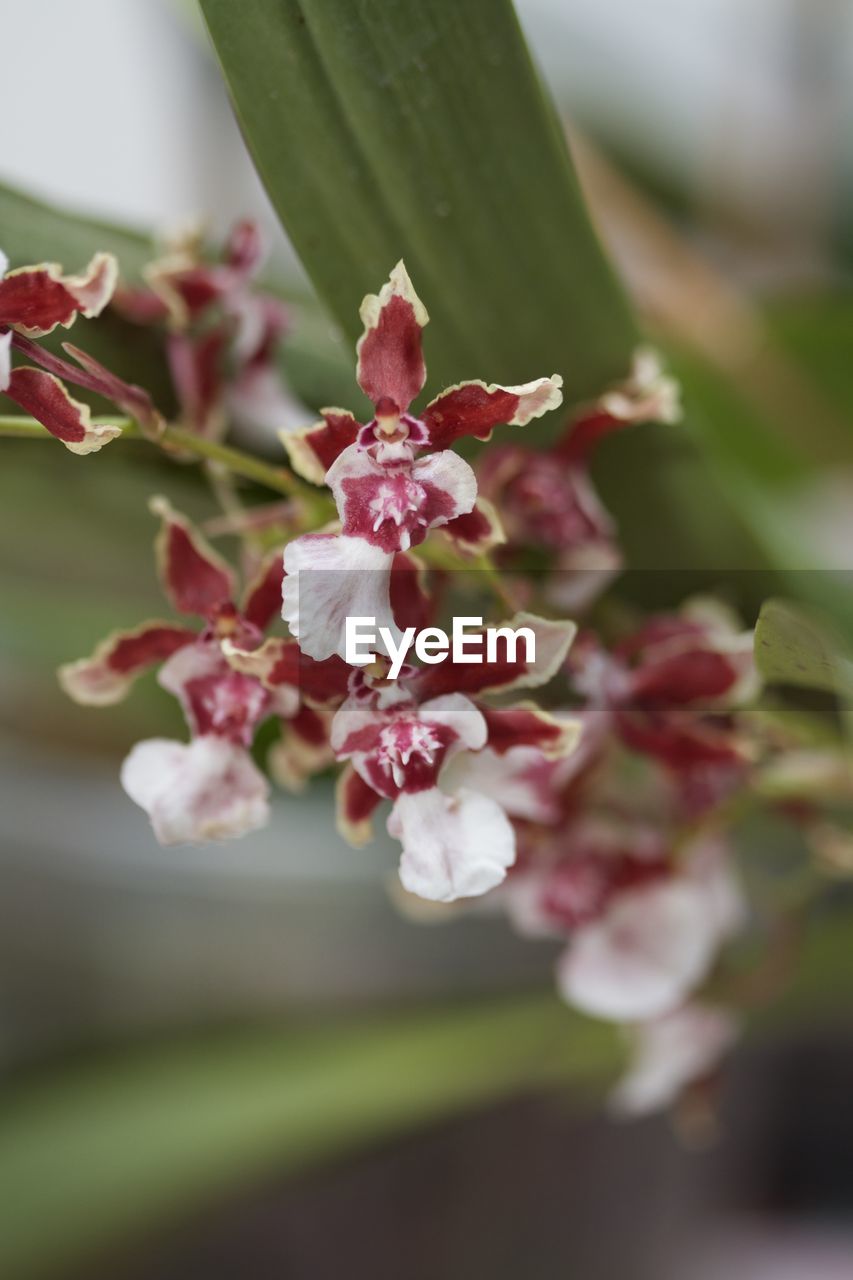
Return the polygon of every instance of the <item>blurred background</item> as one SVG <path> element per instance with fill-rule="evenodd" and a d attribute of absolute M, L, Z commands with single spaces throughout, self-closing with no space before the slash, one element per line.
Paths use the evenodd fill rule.
<path fill-rule="evenodd" d="M 4 440 L 0 499 L 0 1271 L 11 1280 L 40 1275 L 148 1280 L 333 1276 L 345 1262 L 355 1277 L 566 1276 L 670 1280 L 833 1280 L 853 1274 L 853 1036 L 848 1001 L 813 1001 L 781 1026 L 768 1025 L 734 1056 L 711 1120 L 613 1125 L 596 1102 L 619 1057 L 610 1037 L 545 998 L 553 951 L 514 938 L 503 921 L 482 916 L 420 929 L 399 914 L 387 892 L 395 851 L 383 839 L 356 855 L 337 840 L 327 786 L 295 800 L 279 795 L 271 828 L 234 846 L 162 850 L 117 784 L 118 761 L 139 736 L 181 734 L 173 703 L 149 678 L 124 705 L 97 713 L 74 707 L 59 694 L 54 667 L 83 654 L 106 632 L 162 611 L 153 565 L 147 494 L 160 490 L 197 518 L 211 513 L 198 477 L 129 444 L 72 471 L 62 450 Z M 695 439 L 703 449 L 702 415 L 722 417 L 729 429 L 701 465 L 726 478 L 765 435 L 806 448 L 816 467 L 774 515 L 774 533 L 796 569 L 853 569 L 850 426 L 853 340 L 853 5 L 847 0 L 516 0 L 523 26 L 566 121 L 595 220 L 645 320 L 695 376 Z M 257 216 L 271 240 L 272 271 L 299 303 L 307 287 L 248 159 L 193 4 L 170 0 L 0 0 L 5 109 L 0 182 L 72 212 L 159 233 L 200 214 L 219 237 L 238 216 Z M 624 526 L 645 522 L 642 496 L 617 481 L 648 445 L 632 437 L 601 481 Z M 574 1058 L 575 1088 L 547 1089 L 553 1056 Z M 530 1029 L 529 1065 L 506 1045 L 519 1025 Z M 333 328 L 312 309 L 310 320 L 333 356 L 340 348 Z M 698 527 L 681 550 L 687 562 L 708 530 Z M 718 555 L 739 564 L 726 524 Z M 489 1102 L 511 1082 L 522 1096 Z M 506 1056 L 506 1080 L 490 1065 Z"/>

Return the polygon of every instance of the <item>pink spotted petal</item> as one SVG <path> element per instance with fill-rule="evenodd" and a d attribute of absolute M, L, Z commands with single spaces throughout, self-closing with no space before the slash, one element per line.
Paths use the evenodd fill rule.
<path fill-rule="evenodd" d="M 453 518 L 444 524 L 443 533 L 451 539 L 457 551 L 463 555 L 476 557 L 486 554 L 495 547 L 506 542 L 506 536 L 496 509 L 488 499 L 479 496 L 474 506 L 469 512 Z"/>
<path fill-rule="evenodd" d="M 470 510 L 476 499 L 476 478 L 468 463 L 450 451 L 435 453 L 414 463 L 390 466 L 379 463 L 368 452 L 352 445 L 340 455 L 327 474 L 326 481 L 333 493 L 345 535 L 363 539 L 389 553 L 404 552 L 423 541 L 428 531 Z"/>
<path fill-rule="evenodd" d="M 365 330 L 357 345 L 357 381 L 364 392 L 375 405 L 384 400 L 391 401 L 399 412 L 404 412 L 422 389 L 426 378 L 426 370 L 422 353 L 422 330 L 428 321 L 428 314 L 414 290 L 404 264 L 399 261 L 379 295 L 367 295 L 361 304 L 360 315 Z"/>
<path fill-rule="evenodd" d="M 322 484 L 329 469 L 343 451 L 354 443 L 361 426 L 351 413 L 342 409 L 326 408 L 321 411 L 324 420 L 311 426 L 297 430 L 282 431 L 279 437 L 287 452 L 291 466 L 296 473 L 316 484 Z"/>
<path fill-rule="evenodd" d="M 426 427 L 430 449 L 449 448 L 457 439 L 469 435 L 481 440 L 487 440 L 495 427 L 502 424 L 523 425 L 562 404 L 562 376 L 554 375 L 549 378 L 541 378 L 519 386 L 507 387 L 475 381 L 460 384 L 446 390 L 428 405 L 421 417 Z"/>
<path fill-rule="evenodd" d="M 527 664 L 524 637 L 519 638 L 513 660 L 508 645 L 502 639 L 497 645 L 497 661 L 457 665 L 450 656 L 441 663 L 422 669 L 417 676 L 418 697 L 426 698 L 454 690 L 470 694 L 538 687 L 548 682 L 562 666 L 577 629 L 573 622 L 548 620 L 522 612 L 500 626 L 515 630 L 522 627 L 529 627 L 535 634 L 535 662 Z"/>
<path fill-rule="evenodd" d="M 672 1012 L 705 976 L 712 960 L 718 939 L 717 931 L 709 922 L 705 896 L 698 888 L 682 879 L 674 878 L 617 895 L 601 918 L 577 930 L 558 966 L 558 986 L 565 999 L 586 1013 L 619 1021 L 639 1021 Z"/>
<path fill-rule="evenodd" d="M 147 740 L 136 745 L 122 764 L 121 783 L 131 799 L 148 813 L 157 840 L 164 845 L 205 842 L 239 837 L 266 824 L 269 814 L 268 783 L 245 749 L 217 736 L 209 735 L 196 738 L 188 744 L 162 739 Z"/>
<path fill-rule="evenodd" d="M 692 1002 L 663 1017 L 639 1024 L 631 1033 L 632 1055 L 628 1071 L 618 1082 L 609 1099 L 610 1108 L 617 1116 L 636 1117 L 660 1111 L 675 1102 L 684 1088 L 710 1075 L 738 1037 L 738 1021 L 727 1009 Z"/>
<path fill-rule="evenodd" d="M 88 318 L 99 315 L 111 298 L 117 281 L 117 262 L 111 254 L 99 253 L 94 256 L 84 272 L 75 276 L 63 276 L 61 267 L 56 264 L 44 264 L 19 268 L 7 274 L 0 282 L 0 325 L 7 325 L 30 337 L 42 337 L 60 325 L 69 328 L 79 313 Z"/>
<path fill-rule="evenodd" d="M 341 774 L 336 789 L 337 815 L 337 828 L 342 837 L 352 846 L 358 848 L 369 842 L 372 837 L 372 816 L 381 801 L 381 796 L 363 780 L 351 765 L 347 765 Z"/>
<path fill-rule="evenodd" d="M 90 407 L 73 399 L 59 379 L 46 371 L 25 366 L 11 371 L 5 393 L 29 414 L 40 422 L 73 453 L 84 455 L 97 451 L 121 434 L 121 427 L 92 423 Z"/>
<path fill-rule="evenodd" d="M 160 517 L 162 522 L 155 544 L 158 566 L 164 590 L 177 611 L 207 617 L 215 613 L 218 608 L 230 602 L 234 594 L 234 581 L 231 569 L 184 516 L 174 510 L 164 497 L 154 497 L 149 504 L 152 513 Z"/>
<path fill-rule="evenodd" d="M 497 802 L 475 792 L 462 789 L 450 796 L 433 787 L 415 794 L 402 793 L 397 799 L 388 821 L 389 834 L 401 840 L 403 847 L 399 872 L 401 882 L 406 890 L 426 899 L 443 902 L 484 894 L 502 882 L 515 858 L 515 837 L 509 820 Z"/>
<path fill-rule="evenodd" d="M 137 677 L 153 666 L 165 660 L 183 647 L 193 643 L 197 638 L 193 631 L 157 620 L 144 623 L 132 631 L 115 632 L 98 645 L 90 657 L 62 666 L 57 675 L 63 689 L 74 701 L 84 705 L 108 705 L 121 701 Z"/>
<path fill-rule="evenodd" d="M 375 618 L 377 627 L 389 627 L 398 643 L 400 634 L 392 616 L 389 593 L 393 556 L 360 538 L 310 533 L 290 543 L 284 553 L 283 617 L 304 653 L 318 661 L 330 658 L 335 654 L 345 658 L 345 626 L 348 615 Z"/>

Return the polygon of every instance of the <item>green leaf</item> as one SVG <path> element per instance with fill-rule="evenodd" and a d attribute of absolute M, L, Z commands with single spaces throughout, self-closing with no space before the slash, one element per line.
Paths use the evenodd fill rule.
<path fill-rule="evenodd" d="M 536 996 L 397 1015 L 363 1023 L 299 1031 L 275 1029 L 238 1032 L 103 1055 L 6 1090 L 0 1116 L 0 1193 L 5 1223 L 0 1244 L 0 1273 L 9 1280 L 61 1271 L 122 1236 L 138 1232 L 273 1170 L 288 1171 L 520 1088 L 557 1082 L 589 1083 L 613 1072 L 620 1060 L 617 1031 L 573 1015 L 553 996 Z"/>
<path fill-rule="evenodd" d="M 762 608 L 755 632 L 755 652 L 758 669 L 767 682 L 786 684 L 829 692 L 838 695 L 853 696 L 853 662 L 845 653 L 842 643 L 827 624 L 792 603 L 772 598 Z"/>
<path fill-rule="evenodd" d="M 510 0 L 394 0 L 242 0 L 200 0 L 258 171 L 317 291 L 351 341 L 359 333 L 358 306 L 364 294 L 376 291 L 401 256 L 432 317 L 426 348 L 433 390 L 467 377 L 516 383 L 554 371 L 564 374 L 569 401 L 593 394 L 625 373 L 636 336 L 626 301 L 603 255 L 591 225 L 558 122 L 531 62 Z"/>

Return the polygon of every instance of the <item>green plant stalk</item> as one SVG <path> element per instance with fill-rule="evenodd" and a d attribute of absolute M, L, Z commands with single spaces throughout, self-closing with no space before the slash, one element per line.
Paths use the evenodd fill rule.
<path fill-rule="evenodd" d="M 143 439 L 167 449 L 173 447 L 202 459 L 219 464 L 232 473 L 253 481 L 273 491 L 292 497 L 306 497 L 316 504 L 316 495 L 287 469 L 274 466 L 230 446 L 203 438 L 183 428 L 167 425 L 155 442 L 145 435 L 135 421 L 129 418 L 94 418 L 95 423 L 120 426 L 122 439 Z M 49 440 L 53 438 L 38 421 L 21 416 L 0 416 L 0 437 Z"/>

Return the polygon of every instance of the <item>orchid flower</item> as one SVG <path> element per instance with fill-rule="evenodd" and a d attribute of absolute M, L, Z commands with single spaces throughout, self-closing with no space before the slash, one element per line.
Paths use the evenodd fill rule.
<path fill-rule="evenodd" d="M 302 655 L 293 640 L 277 646 L 273 660 L 263 632 L 278 612 L 281 592 L 281 559 L 278 551 L 262 562 L 238 609 L 234 602 L 235 584 L 232 571 L 185 518 L 162 499 L 154 499 L 151 509 L 162 518 L 156 554 L 164 590 L 178 613 L 202 618 L 201 631 L 170 621 L 151 620 L 130 631 L 116 632 L 101 643 L 90 657 L 64 666 L 58 674 L 63 688 L 77 703 L 99 706 L 120 702 L 140 675 L 160 663 L 159 683 L 179 700 L 192 735 L 189 744 L 160 739 L 138 743 L 122 765 L 122 782 L 130 797 L 149 813 L 156 837 L 164 844 L 238 836 L 263 824 L 267 817 L 267 782 L 248 753 L 258 724 L 269 716 L 280 719 L 286 744 L 278 747 L 279 772 L 300 783 L 305 768 L 327 763 L 327 753 L 317 749 L 326 736 L 326 709 L 345 695 L 348 669 L 337 657 L 318 665 Z"/>
<path fill-rule="evenodd" d="M 393 802 L 387 830 L 403 844 L 399 877 L 405 889 L 421 897 L 442 902 L 480 895 L 500 884 L 515 859 L 515 837 L 505 806 L 491 794 L 452 781 L 454 758 L 488 748 L 491 755 L 532 748 L 548 758 L 560 758 L 574 750 L 580 733 L 577 720 L 558 720 L 529 702 L 495 708 L 480 700 L 485 693 L 504 693 L 545 683 L 556 671 L 574 635 L 573 623 L 551 623 L 522 613 L 509 626 L 528 625 L 537 631 L 536 663 L 502 653 L 492 662 L 459 665 L 449 659 L 438 666 L 406 669 L 397 681 L 385 680 L 383 664 L 352 673 L 349 696 L 336 713 L 331 728 L 331 744 L 337 758 L 349 762 L 339 786 L 339 828 L 352 843 L 360 844 L 370 837 L 370 816 L 384 798 Z"/>
<path fill-rule="evenodd" d="M 661 1110 L 675 1101 L 685 1088 L 707 1079 L 734 1042 L 738 1033 L 738 1021 L 728 1010 L 712 1005 L 690 1003 L 662 1017 L 640 1023 L 628 1030 L 633 1055 L 625 1075 L 618 1081 L 609 1098 L 611 1110 L 619 1116 L 639 1117 Z"/>
<path fill-rule="evenodd" d="M 220 437 L 229 419 L 263 435 L 279 429 L 292 429 L 304 420 L 305 411 L 284 383 L 275 357 L 280 343 L 290 326 L 290 312 L 276 297 L 257 291 L 253 285 L 264 256 L 260 231 L 255 223 L 244 219 L 231 230 L 221 262 L 206 260 L 198 234 L 189 233 L 177 239 L 165 256 L 153 262 L 144 270 L 144 287 L 118 286 L 114 305 L 127 318 L 137 323 L 165 327 L 166 352 L 183 424 L 203 436 Z"/>
<path fill-rule="evenodd" d="M 516 443 L 489 450 L 477 472 L 481 490 L 498 507 L 509 550 L 533 548 L 553 556 L 548 594 L 549 603 L 574 612 L 592 603 L 623 566 L 615 525 L 599 499 L 589 474 L 590 454 L 601 439 L 626 426 L 646 421 L 673 423 L 679 419 L 678 384 L 663 373 L 656 353 L 646 347 L 635 352 L 630 376 L 570 419 L 561 440 L 549 449 L 537 452 Z"/>
<path fill-rule="evenodd" d="M 57 264 L 51 263 L 8 270 L 8 259 L 0 251 L 0 390 L 41 423 L 73 453 L 86 454 L 96 451 L 120 434 L 119 426 L 92 424 L 90 407 L 72 398 L 55 372 L 28 366 L 11 367 L 11 350 L 18 346 L 32 358 L 40 359 L 40 349 L 30 340 L 44 337 L 58 326 L 69 328 L 79 315 L 89 318 L 98 316 L 110 300 L 117 280 L 117 265 L 113 255 L 97 253 L 82 274 L 66 276 Z"/>
<path fill-rule="evenodd" d="M 427 379 L 420 338 L 429 317 L 400 261 L 378 296 L 368 294 L 359 310 L 365 329 L 357 345 L 357 382 L 374 406 L 375 416 L 364 426 L 345 410 L 325 409 L 320 424 L 281 436 L 294 468 L 306 478 L 331 487 L 341 523 L 340 534 L 309 534 L 292 542 L 285 551 L 284 617 L 305 652 L 318 660 L 343 651 L 343 621 L 346 616 L 372 616 L 380 626 L 391 623 L 388 601 L 389 575 L 395 554 L 420 544 L 433 527 L 449 530 L 476 510 L 477 484 L 473 469 L 449 447 L 465 435 L 486 441 L 498 424 L 522 425 L 561 404 L 562 396 L 559 374 L 510 388 L 471 381 L 446 389 L 417 416 L 409 411 Z M 482 514 L 482 538 L 494 539 L 493 521 Z M 473 546 L 470 522 L 460 530 L 469 549 Z"/>

